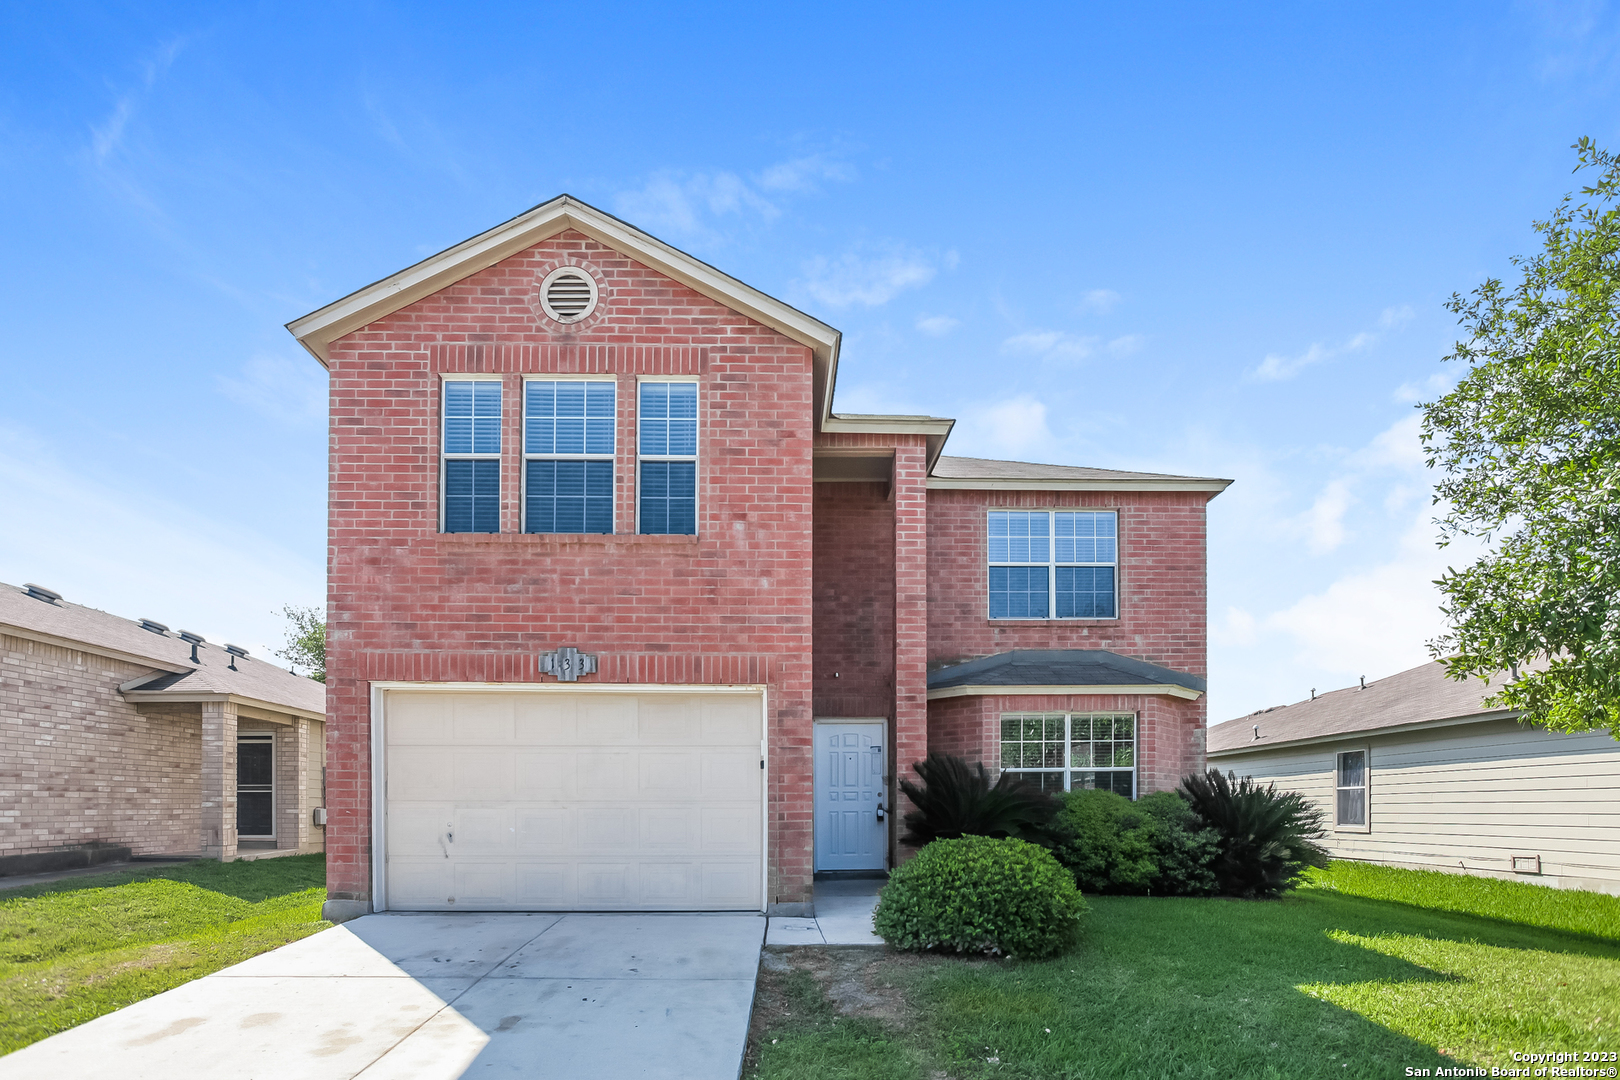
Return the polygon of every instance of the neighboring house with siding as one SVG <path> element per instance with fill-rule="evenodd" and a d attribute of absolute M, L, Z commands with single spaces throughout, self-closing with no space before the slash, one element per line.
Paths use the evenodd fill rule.
<path fill-rule="evenodd" d="M 1437 661 L 1379 680 L 1215 725 L 1208 732 L 1209 765 L 1305 794 L 1321 808 L 1330 826 L 1326 845 L 1333 857 L 1506 878 L 1620 894 L 1620 744 L 1606 732 L 1563 734 L 1521 724 L 1513 711 L 1486 708 L 1483 702 L 1503 681 L 1449 680 Z"/>
<path fill-rule="evenodd" d="M 229 646 L 221 646 L 148 619 L 130 620 L 69 602 L 50 589 L 0 584 L 0 876 L 91 864 L 109 855 L 200 855 L 225 859 L 276 852 L 321 852 L 322 846 L 325 687 Z"/>
<path fill-rule="evenodd" d="M 946 457 L 950 419 L 834 412 L 840 331 L 578 200 L 563 196 L 288 324 L 331 375 L 328 917 L 378 910 L 809 909 L 815 871 L 882 870 L 899 858 L 895 781 L 934 748 L 1037 774 L 1051 788 L 1102 784 L 1130 792 L 1168 788 L 1203 765 L 1206 610 L 1205 507 L 1227 480 Z"/>

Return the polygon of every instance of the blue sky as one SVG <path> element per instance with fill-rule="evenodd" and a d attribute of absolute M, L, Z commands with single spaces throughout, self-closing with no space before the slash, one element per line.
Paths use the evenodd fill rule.
<path fill-rule="evenodd" d="M 1233 477 L 1237 483 L 1211 505 L 1211 717 L 1216 721 L 1420 663 L 1441 619 L 1429 580 L 1470 552 L 1436 550 L 1413 405 L 1445 387 L 1454 323 L 1441 304 L 1534 248 L 1529 224 L 1577 184 L 1569 144 L 1583 134 L 1617 146 L 1620 21 L 1605 4 L 1111 5 L 916 5 L 347 5 L 148 4 L 0 7 L 0 308 L 6 316 L 0 408 L 0 581 L 45 583 L 77 601 L 264 650 L 281 639 L 281 604 L 323 601 L 325 376 L 281 324 L 566 190 L 843 329 L 838 410 L 922 412 L 958 418 L 951 453 Z"/>

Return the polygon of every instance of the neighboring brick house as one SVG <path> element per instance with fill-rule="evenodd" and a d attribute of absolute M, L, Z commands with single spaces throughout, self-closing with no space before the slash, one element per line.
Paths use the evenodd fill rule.
<path fill-rule="evenodd" d="M 221 647 L 147 619 L 133 621 L 68 602 L 47 588 L 0 584 L 0 876 L 102 862 L 107 856 L 197 854 L 226 860 L 276 851 L 321 852 L 324 828 L 318 824 L 324 764 L 325 687 L 255 658 L 234 646 Z"/>
<path fill-rule="evenodd" d="M 1206 617 L 1205 505 L 1228 481 L 940 456 L 952 420 L 832 413 L 840 332 L 603 213 L 565 195 L 288 325 L 331 374 L 328 914 L 338 918 L 373 909 L 807 909 L 816 870 L 881 870 L 898 859 L 894 781 L 932 748 L 1041 773 L 1047 787 L 1099 783 L 1128 793 L 1168 787 L 1203 764 Z M 1006 653 L 988 675 L 969 662 Z"/>

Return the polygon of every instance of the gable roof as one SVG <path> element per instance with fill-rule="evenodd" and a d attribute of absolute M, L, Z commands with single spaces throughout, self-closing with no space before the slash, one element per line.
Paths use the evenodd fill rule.
<path fill-rule="evenodd" d="M 962 488 L 977 489 L 987 488 L 1073 490 L 1208 491 L 1218 494 L 1231 484 L 1231 480 L 1212 478 L 974 458 L 941 455 L 928 479 L 928 487 L 938 489 Z"/>
<path fill-rule="evenodd" d="M 1014 650 L 936 669 L 927 677 L 928 699 L 935 700 L 948 697 L 1005 693 L 1065 694 L 1072 693 L 1116 693 L 1161 694 L 1190 699 L 1200 697 L 1207 687 L 1203 678 L 1105 650 L 1072 649 L 1068 650 Z"/>
<path fill-rule="evenodd" d="M 62 600 L 43 600 L 16 586 L 0 583 L 0 633 L 91 653 L 153 669 L 154 675 L 134 686 L 126 682 L 124 692 L 127 699 L 181 701 L 231 697 L 251 705 L 319 719 L 325 715 L 325 685 L 252 657 L 235 657 L 235 670 L 231 669 L 232 656 L 220 645 L 205 643 L 197 645 L 198 663 L 191 663 L 191 645 L 176 636 L 176 632 L 160 633 L 145 629 L 137 622 Z"/>
<path fill-rule="evenodd" d="M 1206 746 L 1210 756 L 1241 753 L 1344 736 L 1514 716 L 1511 710 L 1485 708 L 1483 700 L 1507 682 L 1505 674 L 1494 677 L 1488 682 L 1473 678 L 1461 681 L 1447 678 L 1442 664 L 1436 661 L 1372 682 L 1318 695 L 1315 699 L 1268 709 L 1209 727 Z"/>
<path fill-rule="evenodd" d="M 337 339 L 566 230 L 575 230 L 812 349 L 814 357 L 817 421 L 828 418 L 842 332 L 631 225 L 565 193 L 477 235 L 286 324 L 288 331 L 325 366 L 329 360 L 331 343 Z"/>

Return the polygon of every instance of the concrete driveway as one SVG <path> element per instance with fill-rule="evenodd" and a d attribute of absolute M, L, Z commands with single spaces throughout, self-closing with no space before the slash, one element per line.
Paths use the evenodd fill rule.
<path fill-rule="evenodd" d="M 112 1013 L 0 1059 L 0 1080 L 82 1078 L 230 1078 L 234 1080 L 447 1079 L 458 1077 L 738 1078 L 766 920 L 758 915 L 469 914 L 373 915 L 344 924 Z"/>

